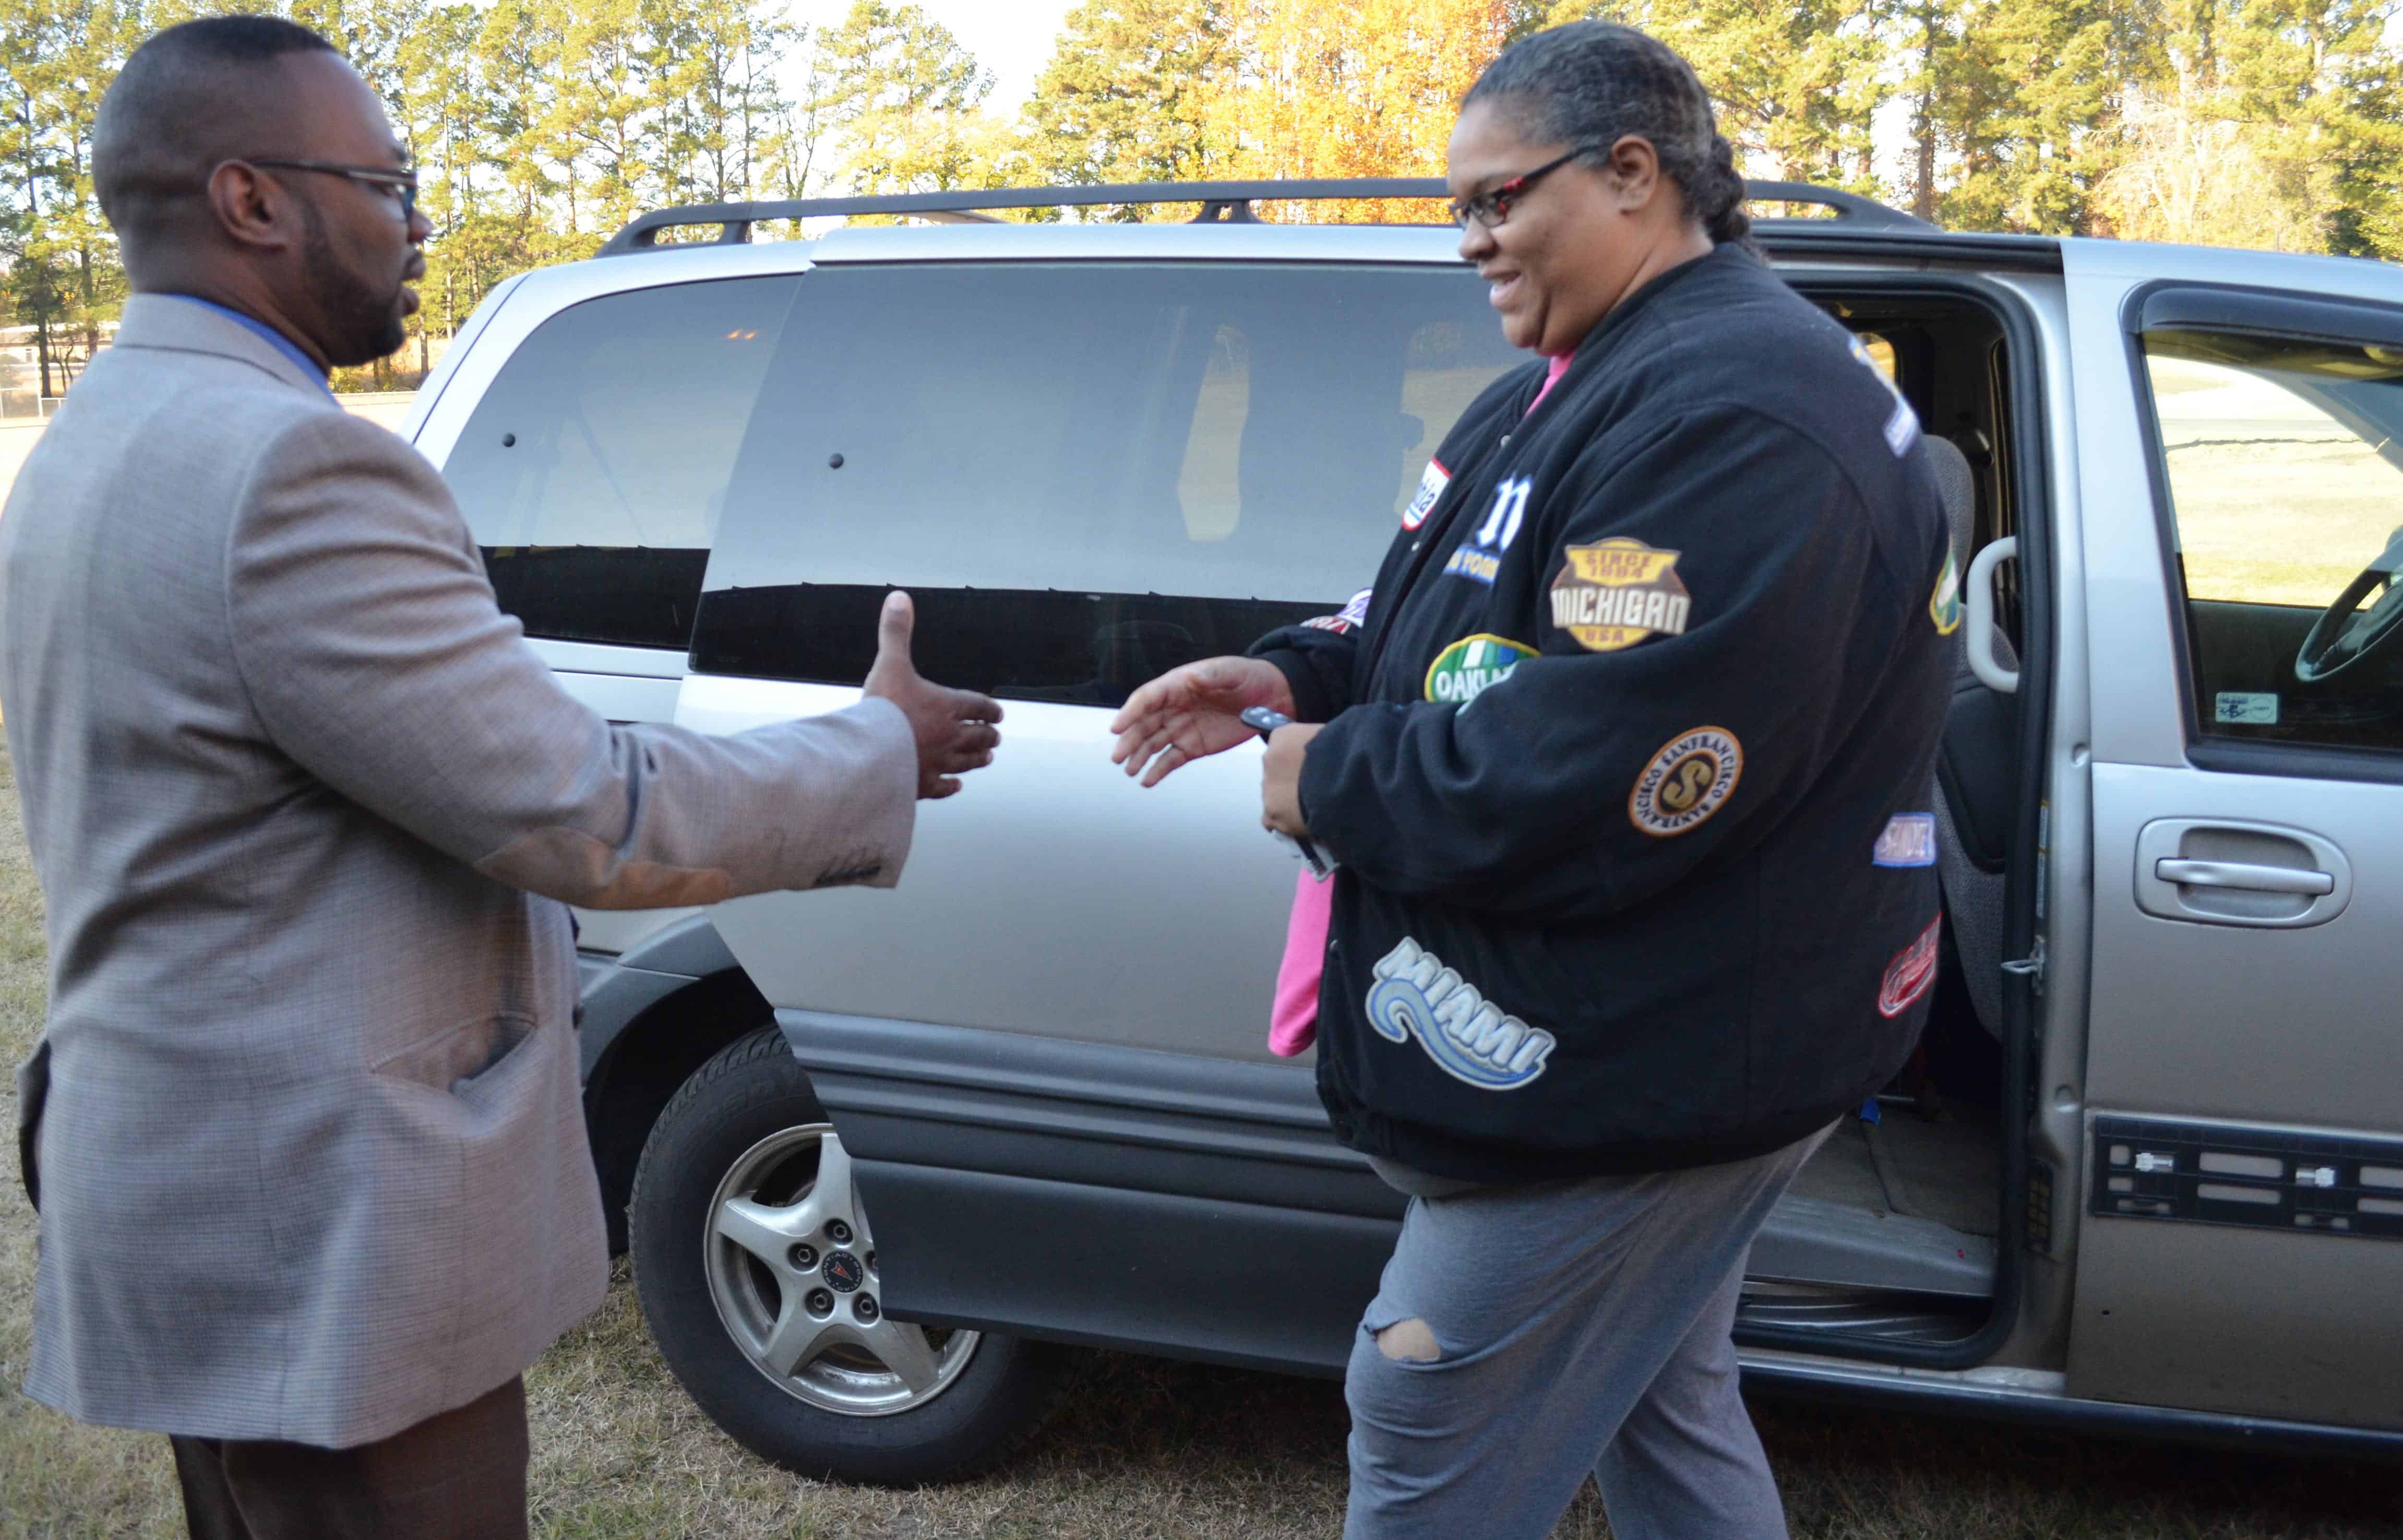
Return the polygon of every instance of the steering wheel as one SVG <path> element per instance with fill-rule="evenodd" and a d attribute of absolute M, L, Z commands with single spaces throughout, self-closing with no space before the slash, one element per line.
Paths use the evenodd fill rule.
<path fill-rule="evenodd" d="M 2384 552 L 2366 567 L 2317 618 L 2296 657 L 2295 673 L 2299 682 L 2315 683 L 2331 678 L 2360 663 L 2403 633 L 2403 529 L 2396 530 Z M 2359 610 L 2363 599 L 2382 585 L 2385 590 L 2368 610 Z"/>

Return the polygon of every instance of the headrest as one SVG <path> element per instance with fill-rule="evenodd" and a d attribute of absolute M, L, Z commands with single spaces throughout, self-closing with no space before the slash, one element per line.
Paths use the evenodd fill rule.
<path fill-rule="evenodd" d="M 1949 440 L 1930 435 L 1922 435 L 1938 485 L 1956 559 L 1965 565 L 1970 553 L 1976 507 L 1975 475 L 1965 453 Z"/>

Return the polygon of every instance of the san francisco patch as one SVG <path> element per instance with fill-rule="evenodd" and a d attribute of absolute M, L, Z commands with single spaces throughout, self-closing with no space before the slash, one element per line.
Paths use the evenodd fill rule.
<path fill-rule="evenodd" d="M 1693 728 L 1661 747 L 1646 766 L 1630 795 L 1627 812 L 1636 828 L 1648 835 L 1664 838 L 1684 834 L 1711 818 L 1729 799 L 1741 778 L 1743 752 L 1734 734 L 1715 726 Z"/>
<path fill-rule="evenodd" d="M 1880 1015 L 1890 1018 L 1898 1016 L 1924 993 L 1934 980 L 1937 971 L 1938 937 L 1941 917 L 1940 912 L 1917 937 L 1891 960 L 1882 980 L 1877 1005 Z"/>
<path fill-rule="evenodd" d="M 1468 1085 L 1489 1090 L 1511 1090 L 1530 1084 L 1544 1073 L 1555 1038 L 1490 1004 L 1474 985 L 1407 936 L 1372 968 L 1375 979 L 1363 1005 L 1369 1023 L 1380 1035 L 1397 1045 L 1415 1039 L 1439 1069 Z"/>
<path fill-rule="evenodd" d="M 1960 626 L 1963 612 L 1960 590 L 1960 576 L 1955 557 L 1948 548 L 1946 559 L 1938 576 L 1929 603 L 1929 613 L 1938 635 L 1950 636 Z"/>
<path fill-rule="evenodd" d="M 1438 462 L 1430 459 L 1423 473 L 1422 479 L 1412 499 L 1400 515 L 1402 527 L 1408 531 L 1414 531 L 1420 528 L 1448 484 L 1450 474 Z"/>
<path fill-rule="evenodd" d="M 1487 632 L 1458 640 L 1443 649 L 1432 662 L 1424 678 L 1424 699 L 1431 702 L 1465 705 L 1491 686 L 1506 679 L 1520 661 L 1536 655 L 1536 649 Z"/>
<path fill-rule="evenodd" d="M 1681 552 L 1655 548 L 1630 537 L 1614 537 L 1591 546 L 1568 546 L 1564 564 L 1553 582 L 1549 595 L 1554 624 L 1590 652 L 1618 651 L 1657 635 L 1679 635 L 1686 630 L 1691 598 L 1674 569 Z"/>

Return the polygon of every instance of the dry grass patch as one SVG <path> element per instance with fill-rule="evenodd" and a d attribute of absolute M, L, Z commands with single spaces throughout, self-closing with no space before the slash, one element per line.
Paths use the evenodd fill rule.
<path fill-rule="evenodd" d="M 1339 1386 L 1328 1383 L 1110 1353 L 1081 1353 L 1062 1416 L 1009 1466 L 977 1482 L 904 1492 L 797 1479 L 749 1456 L 715 1431 L 675 1383 L 644 1331 L 622 1268 L 602 1311 L 555 1346 L 529 1373 L 535 1532 L 548 1540 L 1325 1540 L 1341 1530 L 1346 1420 Z M 2302 1462 L 2024 1434 L 1971 1423 L 1765 1400 L 1756 1408 L 1799 1540 L 2387 1540 L 2403 1533 L 2403 1474 L 2392 1468 Z M 0 1540 L 178 1536 L 183 1531 L 163 1439 L 77 1425 L 21 1397 L 34 1259 L 34 1221 L 10 1173 L 0 1189 Z M 19 830 L 13 780 L 0 753 L 0 1061 L 21 1059 L 38 1034 L 43 998 L 41 906 Z M 1590 1488 L 1557 1530 L 1555 1540 L 1602 1540 L 1609 1530 Z M 14 1102 L 0 1080 L 0 1129 L 14 1128 Z"/>

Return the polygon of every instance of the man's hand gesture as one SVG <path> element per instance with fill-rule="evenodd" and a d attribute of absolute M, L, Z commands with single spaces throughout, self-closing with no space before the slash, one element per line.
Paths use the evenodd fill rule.
<path fill-rule="evenodd" d="M 906 591 L 889 594 L 880 616 L 878 656 L 863 685 L 864 696 L 892 701 L 909 719 L 917 743 L 920 798 L 949 798 L 961 788 L 960 775 L 990 764 L 1000 737 L 996 727 L 1004 715 L 998 703 L 982 694 L 933 685 L 917 674 L 910 654 L 915 607 Z"/>
<path fill-rule="evenodd" d="M 1228 655 L 1181 666 L 1145 685 L 1132 696 L 1110 726 L 1118 737 L 1111 759 L 1125 766 L 1128 776 L 1142 775 L 1142 785 L 1152 786 L 1186 762 L 1229 749 L 1256 734 L 1239 719 L 1243 709 L 1265 705 L 1290 715 L 1296 709 L 1289 684 L 1280 669 L 1263 660 Z"/>

